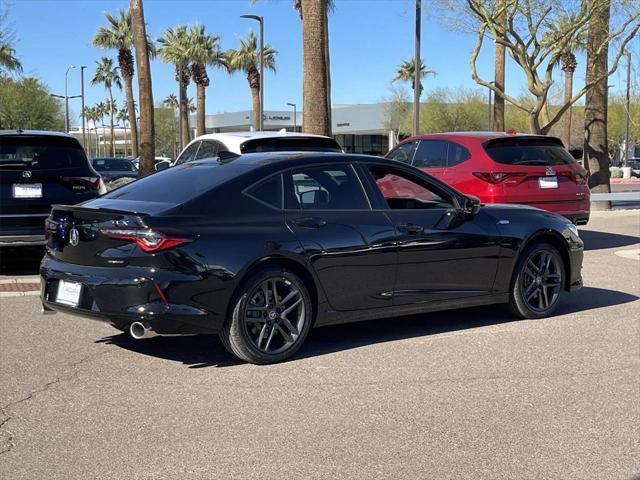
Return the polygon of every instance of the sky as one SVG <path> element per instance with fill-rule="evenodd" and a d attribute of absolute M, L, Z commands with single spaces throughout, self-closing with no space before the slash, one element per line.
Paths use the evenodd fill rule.
<path fill-rule="evenodd" d="M 400 62 L 413 56 L 415 4 L 413 0 L 335 0 L 336 7 L 329 19 L 332 90 L 332 103 L 337 104 L 376 103 L 389 97 L 391 81 Z M 101 56 L 110 56 L 117 64 L 117 52 L 97 49 L 90 43 L 99 26 L 107 24 L 103 14 L 128 7 L 128 0 L 0 0 L 9 6 L 9 21 L 15 31 L 17 53 L 23 64 L 24 74 L 39 77 L 54 93 L 64 94 L 65 71 L 69 65 L 87 65 L 85 72 L 86 105 L 92 105 L 107 98 L 104 87 L 90 85 L 96 62 Z M 257 22 L 240 18 L 242 14 L 262 15 L 265 19 L 265 41 L 277 50 L 277 72 L 265 72 L 265 110 L 288 110 L 289 101 L 302 107 L 302 74 L 301 21 L 289 0 L 146 0 L 144 4 L 148 33 L 154 38 L 159 37 L 164 29 L 181 24 L 204 24 L 207 32 L 221 36 L 221 49 L 236 48 L 240 37 L 246 36 L 249 30 L 258 31 Z M 429 7 L 429 2 L 423 2 L 422 31 L 422 56 L 428 68 L 438 72 L 424 81 L 426 92 L 441 87 L 479 88 L 470 77 L 469 60 L 475 41 L 474 35 L 447 31 Z M 206 109 L 208 114 L 251 109 L 251 97 L 246 77 L 240 73 L 230 75 L 220 70 L 209 69 L 211 84 L 207 91 Z M 154 101 L 158 102 L 177 90 L 173 67 L 156 59 L 151 64 Z M 524 90 L 524 79 L 518 66 L 509 58 L 506 69 L 507 93 L 518 95 Z M 488 42 L 478 61 L 478 70 L 481 77 L 491 80 L 493 68 L 492 43 Z M 69 71 L 68 84 L 69 95 L 80 94 L 80 74 L 78 68 Z M 584 58 L 578 56 L 579 66 L 574 79 L 576 90 L 584 81 Z M 619 91 L 624 87 L 624 72 L 620 71 L 611 78 L 612 90 Z M 72 124 L 80 110 L 80 99 L 71 99 Z M 636 65 L 640 56 L 640 37 L 631 46 Z M 115 95 L 120 106 L 125 94 L 116 91 Z M 189 86 L 189 96 L 195 98 L 195 85 Z M 558 84 L 562 81 L 561 71 L 554 76 Z"/>

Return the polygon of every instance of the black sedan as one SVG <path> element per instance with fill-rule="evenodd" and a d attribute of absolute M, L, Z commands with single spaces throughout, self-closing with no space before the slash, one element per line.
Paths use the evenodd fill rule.
<path fill-rule="evenodd" d="M 55 206 L 47 222 L 47 252 L 41 264 L 43 310 L 57 310 L 106 321 L 137 339 L 150 334 L 218 333 L 227 349 L 242 360 L 262 364 L 285 360 L 299 349 L 312 326 L 506 302 L 518 316 L 526 318 L 547 317 L 557 308 L 563 293 L 580 287 L 583 246 L 575 226 L 559 215 L 525 206 L 484 205 L 413 167 L 375 157 L 325 153 L 246 154 L 225 160 L 210 159 L 186 163 L 142 179 L 78 206 Z"/>
<path fill-rule="evenodd" d="M 93 158 L 91 161 L 93 168 L 100 173 L 106 183 L 122 178 L 136 178 L 138 175 L 138 171 L 135 167 L 132 161 L 124 158 Z"/>

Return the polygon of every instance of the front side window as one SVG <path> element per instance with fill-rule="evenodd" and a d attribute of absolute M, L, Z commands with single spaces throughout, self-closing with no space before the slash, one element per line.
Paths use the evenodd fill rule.
<path fill-rule="evenodd" d="M 198 150 L 198 148 L 201 142 L 195 142 L 187 147 L 180 155 L 177 159 L 175 163 L 177 165 L 190 161 L 194 159 Z"/>
<path fill-rule="evenodd" d="M 400 145 L 392 152 L 386 157 L 392 160 L 401 162 L 407 164 L 411 164 L 413 157 L 414 152 L 416 148 L 418 141 L 412 141 Z"/>
<path fill-rule="evenodd" d="M 384 198 L 389 209 L 396 210 L 442 208 L 453 208 L 453 200 L 448 193 L 418 177 L 403 171 L 387 167 L 371 166 L 369 171 L 380 193 Z"/>
<path fill-rule="evenodd" d="M 309 209 L 315 210 L 319 209 L 328 210 L 363 209 L 369 209 L 369 204 L 361 185 L 351 166 L 340 165 L 332 166 L 312 167 L 296 170 L 291 173 L 290 187 L 292 191 L 288 197 L 291 203 L 290 208 Z"/>
<path fill-rule="evenodd" d="M 447 148 L 447 142 L 439 140 L 421 140 L 414 156 L 413 166 L 420 168 L 443 168 L 446 166 Z"/>

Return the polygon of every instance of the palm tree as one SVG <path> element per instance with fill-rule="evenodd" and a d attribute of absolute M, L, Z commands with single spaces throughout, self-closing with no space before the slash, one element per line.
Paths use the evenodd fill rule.
<path fill-rule="evenodd" d="M 4 71 L 9 73 L 13 72 L 18 73 L 22 73 L 22 65 L 16 54 L 13 44 L 15 39 L 15 35 L 13 30 L 10 25 L 7 25 L 6 20 L 8 13 L 7 9 L 0 9 L 0 73 Z"/>
<path fill-rule="evenodd" d="M 231 49 L 226 52 L 227 61 L 231 72 L 240 71 L 244 72 L 247 76 L 247 80 L 252 94 L 253 118 L 253 124 L 255 128 L 258 124 L 258 117 L 260 109 L 260 96 L 261 80 L 259 71 L 260 57 L 260 53 L 257 44 L 257 39 L 251 30 L 246 39 L 239 39 L 240 45 L 239 49 Z M 278 52 L 269 45 L 264 45 L 264 67 L 275 72 L 275 58 Z"/>
<path fill-rule="evenodd" d="M 174 94 L 170 94 L 162 101 L 162 105 L 167 108 L 171 108 L 173 112 L 173 120 L 172 129 L 174 140 L 173 158 L 176 158 L 178 153 L 177 150 L 177 135 L 175 118 L 176 116 L 176 111 L 179 107 L 179 102 L 177 98 Z"/>
<path fill-rule="evenodd" d="M 134 73 L 134 60 L 131 50 L 133 46 L 133 33 L 131 27 L 131 16 L 128 10 L 120 10 L 117 17 L 105 12 L 104 14 L 107 20 L 108 25 L 105 27 L 100 27 L 92 40 L 94 46 L 104 49 L 113 49 L 118 50 L 118 60 L 120 72 L 124 81 L 124 89 L 127 102 L 127 105 L 133 107 L 128 109 L 128 117 L 131 130 L 132 146 L 132 155 L 137 158 L 138 152 L 138 137 L 135 112 L 133 108 L 134 102 L 133 98 L 132 81 Z"/>
<path fill-rule="evenodd" d="M 139 176 L 144 176 L 154 172 L 155 152 L 155 136 L 153 96 L 149 57 L 152 53 L 147 36 L 142 0 L 130 0 L 131 23 L 134 36 L 134 41 L 138 78 L 138 83 L 140 114 L 140 161 Z"/>
<path fill-rule="evenodd" d="M 128 119 L 128 109 L 126 103 L 122 108 L 117 111 L 116 115 L 116 119 L 118 123 L 122 123 L 124 130 L 124 156 L 126 157 L 128 152 L 127 147 L 127 125 L 126 123 Z M 133 149 L 133 144 L 132 147 Z"/>
<path fill-rule="evenodd" d="M 573 78 L 577 65 L 576 53 L 584 51 L 586 45 L 587 33 L 585 28 L 575 31 L 567 41 L 567 34 L 575 30 L 575 25 L 579 23 L 578 15 L 564 14 L 552 23 L 548 24 L 549 29 L 545 41 L 552 45 L 557 44 L 563 45 L 562 51 L 557 61 L 556 65 L 560 66 L 565 75 L 564 92 L 564 103 L 569 104 L 573 95 Z M 571 148 L 572 107 L 570 106 L 564 115 L 563 132 L 562 138 L 566 148 Z"/>
<path fill-rule="evenodd" d="M 204 25 L 197 25 L 190 28 L 188 35 L 188 50 L 187 54 L 192 63 L 190 68 L 191 72 L 191 76 L 197 88 L 196 94 L 197 102 L 196 135 L 199 136 L 205 134 L 205 88 L 209 86 L 210 80 L 207 74 L 206 67 L 208 65 L 216 67 L 221 67 L 228 71 L 229 69 L 226 57 L 219 47 L 219 42 L 220 38 L 218 36 L 205 34 Z"/>
<path fill-rule="evenodd" d="M 96 120 L 100 120 L 102 128 L 102 140 L 99 144 L 99 147 L 102 146 L 102 155 L 106 155 L 106 150 L 104 146 L 106 134 L 105 130 L 104 121 L 104 117 L 108 112 L 106 102 L 100 102 L 95 105 Z M 96 125 L 96 133 L 98 131 Z M 101 154 L 99 149 L 99 155 Z"/>
<path fill-rule="evenodd" d="M 415 61 L 413 57 L 412 59 L 402 61 L 396 72 L 396 76 L 392 80 L 392 82 L 399 81 L 411 81 L 411 85 L 412 89 L 415 89 L 414 79 L 415 69 Z M 436 71 L 426 69 L 424 64 L 421 60 L 420 69 L 420 78 L 424 78 L 428 75 L 436 75 Z M 419 95 L 421 95 L 423 90 L 422 81 L 419 84 Z"/>
<path fill-rule="evenodd" d="M 158 40 L 160 44 L 159 53 L 162 60 L 167 63 L 175 66 L 175 75 L 179 86 L 180 122 L 180 143 L 181 149 L 185 147 L 190 140 L 187 95 L 187 88 L 190 79 L 188 45 L 188 34 L 185 26 L 180 25 L 172 29 L 166 29 Z"/>
<path fill-rule="evenodd" d="M 85 106 L 83 113 L 85 120 L 94 122 L 94 128 L 95 126 L 95 111 L 94 107 Z M 85 147 L 87 151 L 87 156 L 91 158 L 91 128 L 88 124 L 87 126 L 89 134 L 89 140 Z"/>
<path fill-rule="evenodd" d="M 114 125 L 114 108 L 115 104 L 113 100 L 113 85 L 122 90 L 122 84 L 120 76 L 118 72 L 119 68 L 113 64 L 113 60 L 107 57 L 102 57 L 101 60 L 96 62 L 97 65 L 95 74 L 91 82 L 92 85 L 103 84 L 107 90 L 109 95 L 109 104 L 108 104 L 110 116 L 111 151 L 112 155 L 115 156 Z"/>

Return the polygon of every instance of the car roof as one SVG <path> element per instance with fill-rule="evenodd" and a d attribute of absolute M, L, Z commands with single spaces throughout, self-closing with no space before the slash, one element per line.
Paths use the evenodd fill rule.
<path fill-rule="evenodd" d="M 36 130 L 26 130 L 18 129 L 16 130 L 0 130 L 0 136 L 14 136 L 18 135 L 41 136 L 49 136 L 62 137 L 74 139 L 76 138 L 71 135 L 63 132 L 52 131 Z"/>
<path fill-rule="evenodd" d="M 442 137 L 443 138 L 469 138 L 483 141 L 504 138 L 533 138 L 537 137 L 542 138 L 557 138 L 543 135 L 523 133 L 495 132 L 494 131 L 461 131 L 457 132 L 447 132 L 426 134 L 409 137 L 403 141 L 419 139 L 426 139 Z"/>
<path fill-rule="evenodd" d="M 237 132 L 230 132 L 205 134 L 197 137 L 190 142 L 189 145 L 197 141 L 206 140 L 216 140 L 225 144 L 228 148 L 239 151 L 241 145 L 249 140 L 257 139 L 291 137 L 312 138 L 331 138 L 326 136 L 296 132 L 268 131 L 257 132 L 247 131 L 239 131 Z"/>

